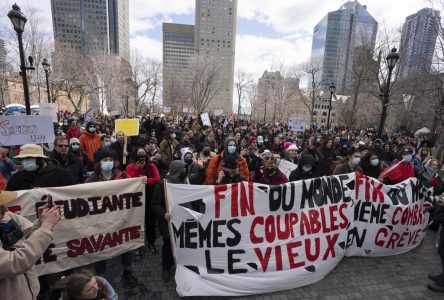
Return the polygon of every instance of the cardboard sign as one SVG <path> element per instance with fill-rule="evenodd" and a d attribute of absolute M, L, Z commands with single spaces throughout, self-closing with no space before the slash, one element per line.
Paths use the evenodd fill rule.
<path fill-rule="evenodd" d="M 288 121 L 288 129 L 294 131 L 304 131 L 306 127 L 306 123 L 305 119 L 297 118 L 290 118 Z"/>
<path fill-rule="evenodd" d="M 0 116 L 0 146 L 8 146 L 30 144 L 53 143 L 55 138 L 52 117 L 46 116 L 17 115 L 19 116 Z"/>
<path fill-rule="evenodd" d="M 218 110 L 214 110 L 214 114 L 215 116 L 219 116 L 223 115 L 224 110 L 222 109 L 216 109 Z"/>
<path fill-rule="evenodd" d="M 297 165 L 290 162 L 286 160 L 282 159 L 278 167 L 279 170 L 284 173 L 287 177 L 287 179 L 289 179 L 291 172 L 297 168 Z"/>
<path fill-rule="evenodd" d="M 115 122 L 115 131 L 116 133 L 120 131 L 124 132 L 126 136 L 135 136 L 139 135 L 139 119 L 117 119 Z"/>
<path fill-rule="evenodd" d="M 202 113 L 201 116 L 202 122 L 205 127 L 205 125 L 208 126 L 212 126 L 211 123 L 209 116 L 209 114 L 207 113 Z"/>
<path fill-rule="evenodd" d="M 240 296 L 254 294 L 262 294 L 301 287 L 321 280 L 339 264 L 344 256 L 380 257 L 399 254 L 413 249 L 422 243 L 428 223 L 431 191 L 423 188 L 415 177 L 393 186 L 387 186 L 374 179 L 358 173 L 351 173 L 338 176 L 331 176 L 273 186 L 244 182 L 226 185 L 207 186 L 167 184 L 168 210 L 172 215 L 171 236 L 177 264 L 175 279 L 179 296 Z M 189 203 L 197 200 L 204 202 L 205 212 L 199 212 L 191 209 Z"/>
<path fill-rule="evenodd" d="M 41 103 L 39 104 L 40 116 L 48 116 L 52 117 L 53 122 L 58 122 L 57 114 L 58 112 L 58 108 L 57 104 L 53 103 Z"/>
<path fill-rule="evenodd" d="M 36 218 L 36 213 L 39 207 L 45 204 L 46 195 L 50 194 L 53 199 L 53 203 L 61 207 L 61 221 L 54 227 L 54 239 L 40 261 L 36 265 L 36 270 L 40 275 L 55 273 L 93 263 L 97 261 L 106 260 L 142 246 L 144 245 L 145 186 L 141 178 L 126 179 L 54 188 L 40 188 L 18 192 L 18 199 L 8 204 L 10 209 L 33 222 Z"/>
<path fill-rule="evenodd" d="M 88 108 L 84 115 L 84 118 L 85 122 L 94 122 L 96 121 L 94 115 L 94 110 L 91 106 L 90 108 Z"/>

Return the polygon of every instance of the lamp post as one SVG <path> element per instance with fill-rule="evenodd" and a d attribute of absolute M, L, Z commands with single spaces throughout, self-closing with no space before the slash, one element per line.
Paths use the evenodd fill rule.
<path fill-rule="evenodd" d="M 330 93 L 329 106 L 328 114 L 327 125 L 327 130 L 330 130 L 330 118 L 332 105 L 332 101 L 333 95 L 335 92 L 336 88 L 334 84 L 335 83 L 332 83 L 329 88 L 330 89 Z"/>
<path fill-rule="evenodd" d="M 378 132 L 378 137 L 382 137 L 384 125 L 387 115 L 387 109 L 389 102 L 389 95 L 392 72 L 396 64 L 399 59 L 399 55 L 396 48 L 393 48 L 390 53 L 386 58 L 388 69 L 388 73 L 387 80 L 384 85 L 384 87 L 382 101 L 383 106 L 382 107 L 380 122 Z"/>
<path fill-rule="evenodd" d="M 47 60 L 46 58 L 44 59 L 43 60 L 42 65 L 44 69 L 46 77 L 47 92 L 48 102 L 48 103 L 52 103 L 51 102 L 49 83 L 49 75 L 50 65 Z"/>
<path fill-rule="evenodd" d="M 26 71 L 28 70 L 25 64 L 25 60 L 24 53 L 22 37 L 27 19 L 23 14 L 20 9 L 18 5 L 14 4 L 12 7 L 12 10 L 9 11 L 7 15 L 10 19 L 17 34 L 20 58 L 20 67 L 23 84 L 25 105 L 26 109 L 26 114 L 31 115 L 30 101 L 29 90 Z"/>

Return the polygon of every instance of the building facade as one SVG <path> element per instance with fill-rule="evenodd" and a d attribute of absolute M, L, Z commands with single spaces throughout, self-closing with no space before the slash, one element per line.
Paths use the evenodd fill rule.
<path fill-rule="evenodd" d="M 171 107 L 172 113 L 184 113 L 184 108 L 188 108 L 188 101 L 191 90 L 192 76 L 193 61 L 195 57 L 195 44 L 194 37 L 195 29 L 194 25 L 189 25 L 169 23 L 163 23 L 163 104 L 167 107 Z"/>
<path fill-rule="evenodd" d="M 196 0 L 195 31 L 195 50 L 198 56 L 201 61 L 209 61 L 216 64 L 219 74 L 220 91 L 209 105 L 206 110 L 211 112 L 217 109 L 222 109 L 226 115 L 232 112 L 233 100 L 234 74 L 236 31 L 237 0 Z"/>
<path fill-rule="evenodd" d="M 311 61 L 321 66 L 321 72 L 318 72 L 316 80 L 320 82 L 321 91 L 327 92 L 331 83 L 335 83 L 337 92 L 341 94 L 347 94 L 351 92 L 353 78 L 351 70 L 353 69 L 354 55 L 356 49 L 361 49 L 365 47 L 373 50 L 375 45 L 378 24 L 374 18 L 369 14 L 365 5 L 361 5 L 358 1 L 349 1 L 342 5 L 338 10 L 328 13 L 314 28 L 312 46 Z"/>
<path fill-rule="evenodd" d="M 6 46 L 6 41 L 2 39 L 0 39 L 0 64 L 6 62 L 6 53 L 7 55 Z"/>
<path fill-rule="evenodd" d="M 399 74 L 400 78 L 406 78 L 430 72 L 436 42 L 440 23 L 440 12 L 430 8 L 425 8 L 418 11 L 418 12 L 407 17 L 404 25 L 403 23 L 400 47 Z"/>
<path fill-rule="evenodd" d="M 56 50 L 66 48 L 78 50 L 85 56 L 90 52 L 97 48 L 109 54 L 116 55 L 130 63 L 129 17 L 129 0 L 81 0 L 77 1 L 67 0 L 51 0 L 54 38 Z"/>

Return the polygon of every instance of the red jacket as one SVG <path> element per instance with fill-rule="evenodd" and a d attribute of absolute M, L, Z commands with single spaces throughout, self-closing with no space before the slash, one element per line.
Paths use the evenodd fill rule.
<path fill-rule="evenodd" d="M 407 164 L 401 161 L 400 161 L 385 170 L 380 174 L 380 178 L 384 182 L 385 182 L 389 184 L 396 184 L 401 182 L 409 178 L 414 177 L 415 177 L 414 165 L 411 161 Z"/>
<path fill-rule="evenodd" d="M 66 138 L 67 138 L 69 144 L 70 139 L 73 138 L 79 138 L 80 134 L 80 128 L 78 127 L 73 128 L 69 127 L 67 130 L 66 134 Z"/>
<path fill-rule="evenodd" d="M 153 163 L 147 162 L 146 164 L 145 162 L 145 166 L 142 170 L 136 166 L 136 163 L 132 163 L 130 164 L 126 167 L 126 171 L 127 175 L 131 178 L 147 176 L 147 185 L 151 186 L 155 186 L 157 184 L 156 183 L 160 181 L 160 176 L 157 168 Z"/>

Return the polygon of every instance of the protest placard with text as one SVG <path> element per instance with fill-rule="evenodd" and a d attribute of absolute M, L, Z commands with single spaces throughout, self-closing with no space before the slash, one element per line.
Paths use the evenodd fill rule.
<path fill-rule="evenodd" d="M 46 116 L 20 115 L 15 116 L 0 116 L 0 146 L 8 146 L 30 144 L 53 143 L 55 138 L 52 117 Z"/>

